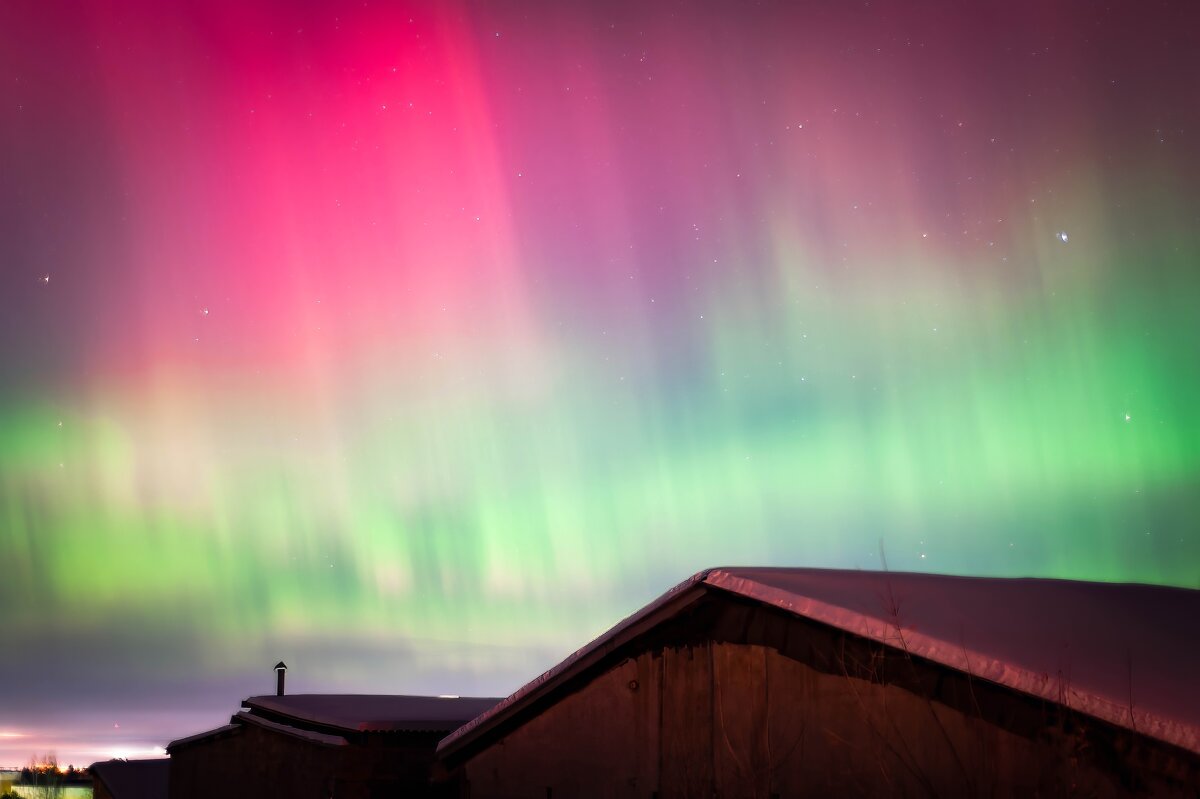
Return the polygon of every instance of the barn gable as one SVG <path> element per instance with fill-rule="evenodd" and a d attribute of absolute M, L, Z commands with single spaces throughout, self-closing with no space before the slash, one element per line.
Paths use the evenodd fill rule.
<path fill-rule="evenodd" d="M 685 582 L 443 741 L 438 756 L 471 796 L 550 795 L 786 795 L 912 791 L 922 793 L 1087 789 L 1101 796 L 1140 788 L 1169 793 L 1200 778 L 1196 755 L 1177 741 L 1188 741 L 1188 717 L 1159 715 L 1153 690 L 1146 692 L 1147 707 L 1133 705 L 1126 725 L 1096 714 L 1111 664 L 1080 665 L 1081 684 L 1059 671 L 1055 679 L 1032 670 L 1048 653 L 1017 651 L 1031 642 L 1060 640 L 1086 654 L 1096 647 L 1086 630 L 1060 629 L 1053 610 L 1028 618 L 1029 631 L 1012 620 L 1047 601 L 1056 601 L 1064 616 L 1106 604 L 1091 584 L 789 570 L 710 570 Z M 1100 586 L 1100 594 L 1144 611 L 1157 603 L 1179 614 L 1178 600 L 1195 602 L 1197 593 L 1140 586 Z M 1190 678 L 1180 667 L 1151 670 L 1145 677 L 1188 692 Z M 946 632 L 974 610 L 990 630 L 961 634 L 953 647 Z M 1153 641 L 1142 640 L 1145 657 L 1158 654 Z"/>

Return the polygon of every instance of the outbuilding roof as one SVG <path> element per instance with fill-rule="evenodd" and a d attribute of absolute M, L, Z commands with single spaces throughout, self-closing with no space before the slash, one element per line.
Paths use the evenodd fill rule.
<path fill-rule="evenodd" d="M 102 783 L 113 799 L 168 799 L 168 785 L 169 760 L 165 758 L 137 760 L 112 760 L 95 763 L 89 766 L 89 772 Z"/>
<path fill-rule="evenodd" d="M 230 723 L 214 729 L 205 731 L 171 741 L 166 748 L 169 754 L 180 748 L 238 734 L 242 729 L 241 725 Z"/>
<path fill-rule="evenodd" d="M 238 712 L 230 720 L 237 724 L 250 724 L 270 730 L 318 745 L 330 747 L 346 746 L 349 742 L 342 736 L 318 732 L 287 724 L 274 721 L 260 717 L 248 712 Z"/>
<path fill-rule="evenodd" d="M 1200 754 L 1200 690 L 1196 690 L 1196 675 L 1200 673 L 1200 636 L 1195 635 L 1200 614 L 1200 591 L 1159 586 L 1038 579 L 979 578 L 906 573 L 787 568 L 716 568 L 698 572 L 441 741 L 438 756 L 453 755 L 502 725 L 526 707 L 547 697 L 621 646 L 675 616 L 706 594 L 726 594 L 752 600 L 880 643 L 1030 695 L 1053 702 Z"/>
<path fill-rule="evenodd" d="M 280 696 L 271 695 L 251 697 L 242 702 L 253 713 L 300 726 L 312 725 L 350 732 L 449 732 L 490 709 L 499 702 L 499 698 L 336 694 L 295 694 Z"/>

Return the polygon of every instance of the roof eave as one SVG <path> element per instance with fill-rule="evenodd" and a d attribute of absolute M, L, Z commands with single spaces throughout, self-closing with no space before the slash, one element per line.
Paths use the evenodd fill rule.
<path fill-rule="evenodd" d="M 233 716 L 231 720 L 240 724 L 248 723 L 321 746 L 337 747 L 349 745 L 347 740 L 341 736 L 307 730 L 263 718 L 247 712 L 239 712 Z"/>
<path fill-rule="evenodd" d="M 205 742 L 211 739 L 215 739 L 236 734 L 241 731 L 240 725 L 230 723 L 214 729 L 171 741 L 165 748 L 168 754 L 172 754 L 172 750 Z"/>
<path fill-rule="evenodd" d="M 706 579 L 711 570 L 704 570 L 689 577 L 570 655 L 558 664 L 523 686 L 489 710 L 452 732 L 438 743 L 437 756 L 442 759 L 460 759 L 471 745 L 495 729 L 505 724 L 526 707 L 541 701 L 601 661 L 614 650 L 654 627 L 699 599 L 707 590 Z"/>
<path fill-rule="evenodd" d="M 944 667 L 990 681 L 1007 689 L 1056 703 L 1147 737 L 1200 755 L 1200 727 L 1124 705 L 1099 695 L 1072 689 L 1066 698 L 1044 676 L 912 629 L 898 629 L 896 623 L 758 582 L 724 567 L 700 571 L 625 619 L 495 706 L 450 734 L 438 744 L 437 756 L 452 763 L 461 761 L 481 738 L 506 724 L 530 706 L 558 692 L 613 651 L 681 610 L 708 591 L 746 598 L 922 658 Z"/>
<path fill-rule="evenodd" d="M 250 697 L 242 701 L 242 706 L 247 708 L 263 717 L 272 717 L 286 721 L 278 723 L 290 723 L 315 725 L 347 733 L 356 733 L 362 731 L 359 725 L 344 723 L 336 719 L 321 716 L 314 713 L 307 713 L 283 710 L 279 708 L 266 705 L 256 701 L 260 697 Z"/>

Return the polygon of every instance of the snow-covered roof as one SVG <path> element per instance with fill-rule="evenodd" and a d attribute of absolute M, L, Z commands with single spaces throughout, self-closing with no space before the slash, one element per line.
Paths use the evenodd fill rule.
<path fill-rule="evenodd" d="M 254 713 L 271 715 L 300 725 L 311 724 L 353 732 L 450 731 L 490 709 L 498 702 L 499 698 L 336 694 L 294 694 L 281 696 L 272 695 L 251 697 L 242 703 Z"/>
<path fill-rule="evenodd" d="M 439 756 L 453 754 L 596 664 L 609 653 L 671 617 L 707 592 L 727 592 L 891 646 L 943 665 L 1073 709 L 1200 754 L 1200 635 L 1200 591 L 1159 586 L 1036 579 L 982 578 L 903 573 L 784 568 L 717 568 L 700 572 L 667 592 L 439 743 Z"/>

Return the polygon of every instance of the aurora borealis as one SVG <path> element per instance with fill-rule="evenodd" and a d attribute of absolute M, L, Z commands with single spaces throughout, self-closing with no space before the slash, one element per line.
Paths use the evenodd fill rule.
<path fill-rule="evenodd" d="M 272 690 L 274 661 L 288 661 L 293 691 L 505 694 L 693 571 L 720 564 L 880 568 L 881 541 L 890 569 L 1200 585 L 1200 146 L 1200 15 L 1185 2 L 788 3 L 399 3 L 8 0 L 0 15 L 0 765 L 54 748 L 64 764 L 138 753 L 224 721 L 242 697 Z"/>

